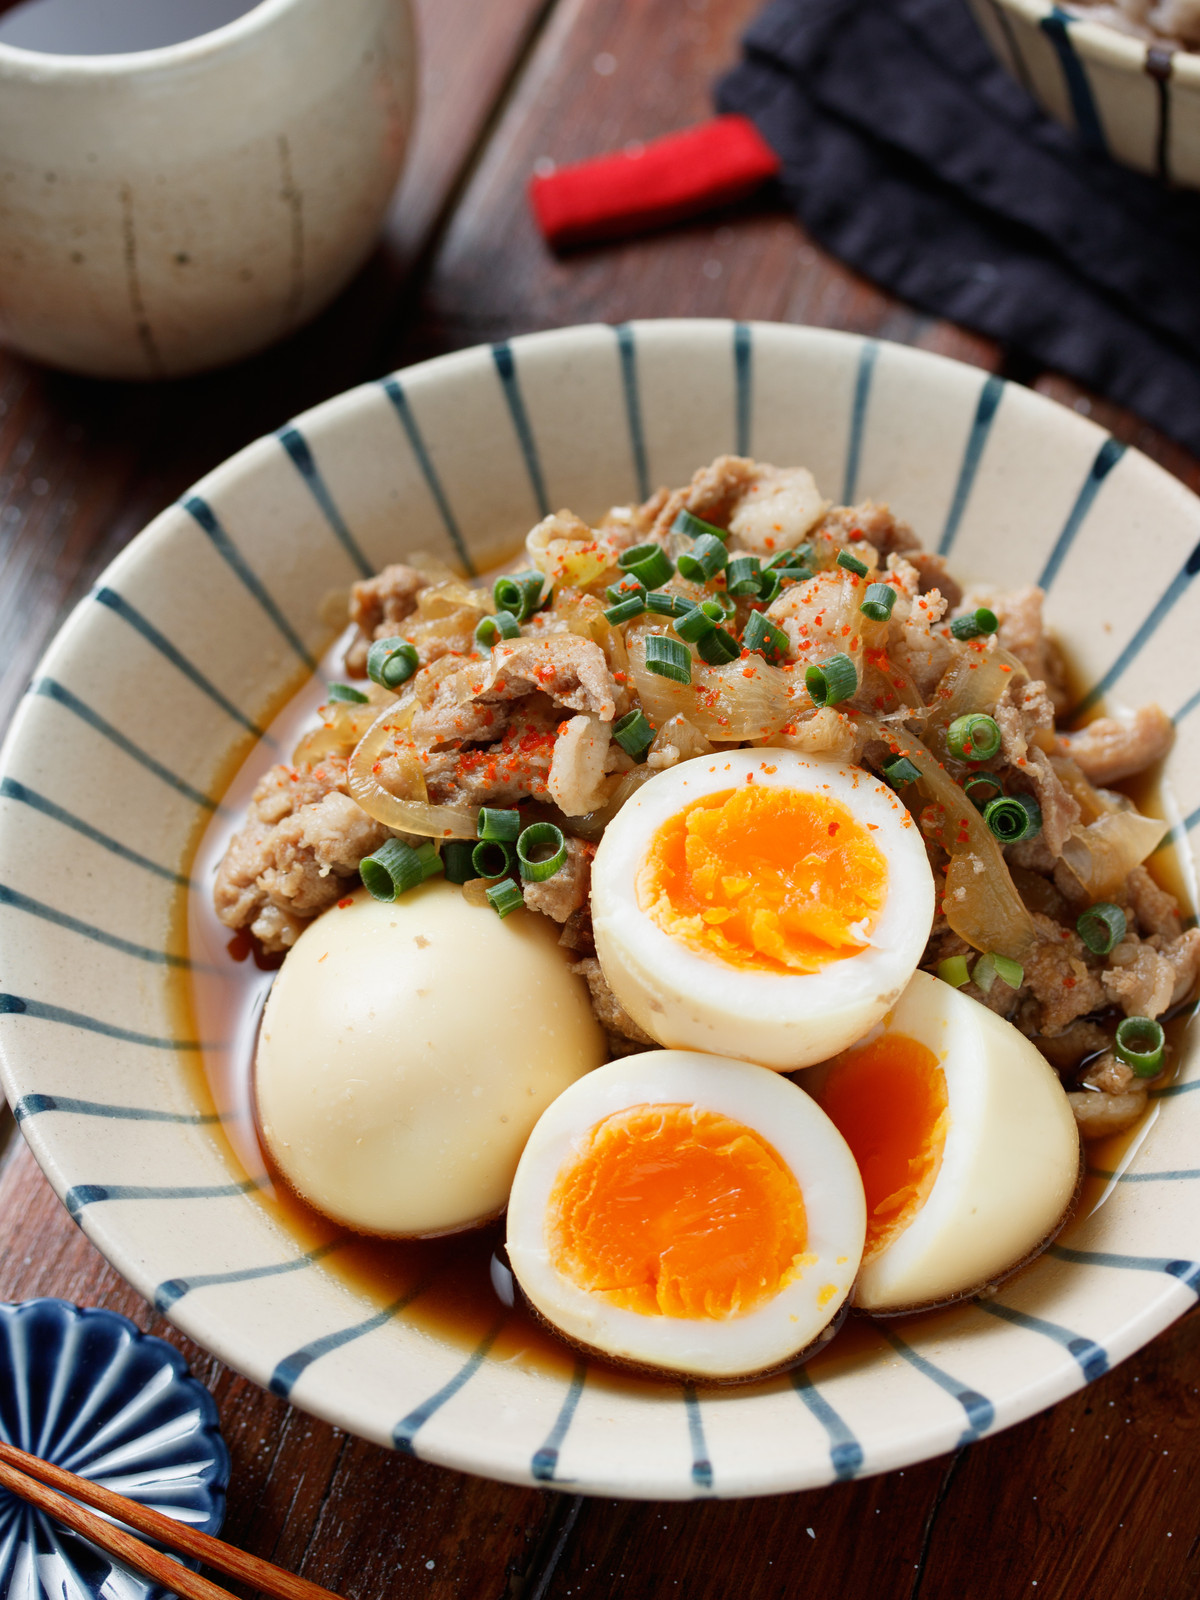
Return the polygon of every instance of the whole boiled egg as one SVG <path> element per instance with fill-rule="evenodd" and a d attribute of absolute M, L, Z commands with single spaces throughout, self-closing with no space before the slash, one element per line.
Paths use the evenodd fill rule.
<path fill-rule="evenodd" d="M 833 1061 L 802 1074 L 801 1080 L 842 1132 L 858 1162 L 865 1189 L 868 1219 L 863 1263 L 854 1295 L 855 1304 L 874 1314 L 895 1313 L 948 1302 L 978 1290 L 1030 1258 L 1053 1236 L 1071 1208 L 1080 1175 L 1080 1145 L 1074 1117 L 1058 1078 L 1040 1052 L 1015 1027 L 974 1000 L 927 973 L 917 972 L 900 1001 L 871 1036 Z"/>
<path fill-rule="evenodd" d="M 607 1048 L 582 981 L 571 973 L 553 922 L 527 914 L 501 920 L 490 907 L 467 904 L 460 889 L 436 879 L 390 903 L 375 901 L 364 890 L 321 915 L 303 931 L 276 977 L 264 1013 L 255 1067 L 257 1113 L 263 1142 L 283 1179 L 317 1210 L 353 1230 L 389 1236 L 432 1236 L 466 1229 L 501 1213 L 522 1148 L 539 1115 L 563 1089 L 604 1060 Z"/>
<path fill-rule="evenodd" d="M 514 1275 L 532 1307 L 570 1341 L 624 1364 L 714 1380 L 742 1378 L 778 1368 L 829 1334 L 854 1281 L 864 1239 L 865 1213 L 861 1181 L 846 1143 L 812 1100 L 785 1077 L 746 1062 L 670 1049 L 625 1057 L 577 1080 L 542 1114 L 520 1160 L 509 1203 L 507 1248 Z"/>
<path fill-rule="evenodd" d="M 597 955 L 609 985 L 636 1022 L 663 1046 L 704 1050 L 788 1071 L 823 1060 L 863 1035 L 898 999 L 923 953 L 933 917 L 934 887 L 922 836 L 895 792 L 863 769 L 782 749 L 727 751 L 681 763 L 646 782 L 609 823 L 594 860 L 591 903 Z"/>

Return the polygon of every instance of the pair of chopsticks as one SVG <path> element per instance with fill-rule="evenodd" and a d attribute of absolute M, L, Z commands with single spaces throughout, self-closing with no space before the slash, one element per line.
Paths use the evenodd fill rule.
<path fill-rule="evenodd" d="M 0 1486 L 64 1524 L 128 1566 L 162 1584 L 187 1600 L 236 1600 L 226 1590 L 75 1503 L 80 1501 L 232 1578 L 248 1584 L 276 1600 L 339 1600 L 332 1592 L 161 1513 L 0 1441 Z"/>

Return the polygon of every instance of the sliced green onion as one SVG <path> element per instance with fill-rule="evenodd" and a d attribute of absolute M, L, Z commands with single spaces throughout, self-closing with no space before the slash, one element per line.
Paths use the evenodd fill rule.
<path fill-rule="evenodd" d="M 635 577 L 647 590 L 659 587 L 673 575 L 674 567 L 662 547 L 652 541 L 629 548 L 618 557 L 619 568 Z"/>
<path fill-rule="evenodd" d="M 705 536 L 714 537 L 722 541 L 728 540 L 729 532 L 699 518 L 686 509 L 681 509 L 671 526 L 673 532 L 695 539 Z"/>
<path fill-rule="evenodd" d="M 612 736 L 616 741 L 635 762 L 642 762 L 652 743 L 655 736 L 655 729 L 649 722 L 642 711 L 639 709 L 626 714 L 613 725 Z"/>
<path fill-rule="evenodd" d="M 701 637 L 696 644 L 697 653 L 708 665 L 719 666 L 737 659 L 741 652 L 741 648 L 735 638 L 724 628 L 716 627 Z"/>
<path fill-rule="evenodd" d="M 453 884 L 461 884 L 470 881 L 478 876 L 473 867 L 472 858 L 475 846 L 470 840 L 448 839 L 442 844 L 442 860 L 446 881 Z"/>
<path fill-rule="evenodd" d="M 762 565 L 764 573 L 789 567 L 809 565 L 813 557 L 813 546 L 807 543 L 778 552 Z"/>
<path fill-rule="evenodd" d="M 637 597 L 646 598 L 646 587 L 636 578 L 631 575 L 626 575 L 620 582 L 606 588 L 606 597 L 610 604 L 619 604 L 631 598 Z"/>
<path fill-rule="evenodd" d="M 780 579 L 786 581 L 799 582 L 806 581 L 814 576 L 813 570 L 805 565 L 794 566 L 789 564 L 774 570 Z"/>
<path fill-rule="evenodd" d="M 769 606 L 778 596 L 782 590 L 782 581 L 778 571 L 768 572 L 764 571 L 760 580 L 759 598 L 762 604 Z"/>
<path fill-rule="evenodd" d="M 1077 918 L 1076 929 L 1085 946 L 1095 955 L 1107 955 L 1125 936 L 1127 929 L 1127 921 L 1124 911 L 1118 906 L 1109 902 L 1100 902 L 1086 910 Z"/>
<path fill-rule="evenodd" d="M 371 680 L 390 690 L 394 690 L 410 678 L 417 669 L 419 659 L 416 647 L 402 638 L 394 637 L 373 642 L 370 647 L 367 658 L 367 674 Z"/>
<path fill-rule="evenodd" d="M 512 872 L 516 855 L 511 843 L 495 840 L 482 840 L 474 846 L 472 853 L 472 864 L 474 871 L 474 876 L 492 879 L 500 878 Z"/>
<path fill-rule="evenodd" d="M 643 595 L 635 595 L 608 608 L 604 612 L 605 619 L 612 624 L 618 624 L 623 623 L 645 613 L 647 608 L 645 599 Z"/>
<path fill-rule="evenodd" d="M 491 649 L 499 639 L 510 639 L 520 636 L 520 627 L 517 619 L 510 611 L 502 610 L 491 616 L 484 617 L 476 627 L 474 637 L 476 644 L 486 650 Z"/>
<path fill-rule="evenodd" d="M 553 876 L 567 860 L 567 848 L 563 832 L 551 822 L 537 822 L 524 829 L 517 841 L 516 850 L 521 879 L 531 882 L 541 882 Z"/>
<path fill-rule="evenodd" d="M 707 583 L 726 567 L 729 557 L 723 541 L 714 535 L 704 534 L 695 540 L 689 550 L 679 554 L 676 565 L 681 576 L 698 583 Z"/>
<path fill-rule="evenodd" d="M 482 807 L 477 816 L 477 838 L 481 841 L 510 843 L 516 840 L 521 830 L 520 812 L 516 809 L 501 809 Z"/>
<path fill-rule="evenodd" d="M 852 660 L 843 653 L 837 653 L 822 664 L 808 667 L 805 676 L 805 684 L 813 703 L 819 707 L 836 704 L 850 697 L 856 692 L 858 685 L 857 671 Z"/>
<path fill-rule="evenodd" d="M 991 800 L 1003 794 L 1003 786 L 998 778 L 988 773 L 978 773 L 967 779 L 963 784 L 963 792 L 977 808 L 981 809 Z"/>
<path fill-rule="evenodd" d="M 541 602 L 544 583 L 544 576 L 534 570 L 518 574 L 502 576 L 495 581 L 493 588 L 493 597 L 498 611 L 509 611 L 521 623 L 537 610 Z"/>
<path fill-rule="evenodd" d="M 485 889 L 485 896 L 489 903 L 502 919 L 524 904 L 523 894 L 511 876 Z"/>
<path fill-rule="evenodd" d="M 884 763 L 882 773 L 885 780 L 893 789 L 917 781 L 921 775 L 920 770 L 908 757 L 900 756 Z"/>
<path fill-rule="evenodd" d="M 710 615 L 707 607 L 702 605 L 696 607 L 684 616 L 676 620 L 675 631 L 678 637 L 688 643 L 695 643 L 715 629 L 717 620 Z"/>
<path fill-rule="evenodd" d="M 836 565 L 861 577 L 865 577 L 869 570 L 866 564 L 844 549 L 839 552 L 836 561 Z"/>
<path fill-rule="evenodd" d="M 645 666 L 648 670 L 660 676 L 685 684 L 691 682 L 691 657 L 686 645 L 679 641 L 660 634 L 649 634 L 646 638 Z"/>
<path fill-rule="evenodd" d="M 743 633 L 743 647 L 749 651 L 762 653 L 769 661 L 787 654 L 790 644 L 787 634 L 770 622 L 763 613 L 756 611 L 751 613 Z"/>
<path fill-rule="evenodd" d="M 942 960 L 937 967 L 937 976 L 952 987 L 960 988 L 969 982 L 970 976 L 966 959 L 962 954 Z"/>
<path fill-rule="evenodd" d="M 886 621 L 890 616 L 897 597 L 897 590 L 888 583 L 876 582 L 868 585 L 860 608 L 861 612 L 873 621 Z"/>
<path fill-rule="evenodd" d="M 1001 745 L 1001 731 L 995 719 L 983 713 L 972 713 L 953 719 L 946 731 L 946 740 L 950 753 L 958 759 L 974 762 L 988 761 L 999 752 Z"/>
<path fill-rule="evenodd" d="M 987 608 L 978 608 L 974 612 L 955 619 L 950 624 L 950 632 L 955 638 L 964 641 L 997 632 L 998 620 L 995 613 Z"/>
<path fill-rule="evenodd" d="M 1118 1027 L 1115 1036 L 1115 1053 L 1138 1077 L 1154 1077 L 1161 1070 L 1165 1048 L 1165 1034 L 1160 1024 L 1155 1020 L 1142 1016 L 1125 1017 Z"/>
<path fill-rule="evenodd" d="M 1021 986 L 1024 978 L 1023 967 L 1015 961 L 993 952 L 989 952 L 983 955 L 976 964 L 971 976 L 976 985 L 986 994 L 990 992 L 998 978 L 1015 990 Z"/>
<path fill-rule="evenodd" d="M 361 704 L 368 703 L 369 696 L 350 685 L 341 683 L 334 683 L 327 686 L 327 702 L 332 703 L 342 703 Z"/>
<path fill-rule="evenodd" d="M 396 839 L 389 839 L 376 851 L 359 862 L 359 871 L 364 885 L 375 899 L 385 902 L 393 901 L 442 869 L 442 864 L 431 841 L 416 848 Z"/>
<path fill-rule="evenodd" d="M 692 610 L 696 609 L 696 602 L 686 597 L 659 590 L 647 593 L 646 598 L 647 609 L 654 613 L 674 617 L 682 617 Z"/>
<path fill-rule="evenodd" d="M 726 592 L 731 595 L 759 596 L 762 576 L 759 558 L 752 555 L 737 555 L 730 560 L 726 572 Z"/>
<path fill-rule="evenodd" d="M 1025 794 L 1001 796 L 991 801 L 984 807 L 983 814 L 985 822 L 999 841 L 1005 844 L 1016 843 L 1035 836 L 1042 829 L 1042 813 L 1037 801 Z"/>

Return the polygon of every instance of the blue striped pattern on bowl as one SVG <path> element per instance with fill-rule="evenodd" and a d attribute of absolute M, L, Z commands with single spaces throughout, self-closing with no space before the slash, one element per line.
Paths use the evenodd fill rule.
<path fill-rule="evenodd" d="M 323 1265 L 334 1245 L 304 1253 L 254 1200 L 255 1181 L 231 1168 L 187 1085 L 198 1042 L 178 1034 L 172 995 L 185 959 L 172 922 L 197 832 L 221 805 L 221 775 L 328 640 L 319 612 L 326 593 L 417 547 L 483 570 L 550 506 L 593 515 L 732 449 L 811 468 L 830 497 L 886 499 L 966 576 L 1047 586 L 1049 617 L 1069 642 L 1086 701 L 1160 699 L 1182 730 L 1168 769 L 1173 836 L 1189 873 L 1188 836 L 1200 818 L 1200 660 L 1192 647 L 1200 621 L 1200 503 L 1174 479 L 1079 416 L 985 373 L 912 349 L 814 329 L 692 320 L 566 329 L 441 358 L 336 398 L 241 452 L 155 520 L 78 607 L 39 669 L 0 761 L 0 1062 L 4 1085 L 37 1158 L 80 1225 L 129 1280 L 194 1339 L 255 1380 L 357 1434 L 471 1472 L 608 1494 L 675 1497 L 776 1492 L 901 1466 L 1018 1420 L 1105 1372 L 1194 1303 L 1200 1276 L 1195 1052 L 1117 1169 L 1093 1177 L 1105 1203 L 996 1296 L 892 1326 L 862 1325 L 801 1372 L 731 1391 L 622 1382 L 563 1353 L 560 1372 L 524 1366 L 501 1321 L 462 1349 L 418 1329 L 407 1315 L 419 1288 L 388 1306 L 371 1304 Z"/>

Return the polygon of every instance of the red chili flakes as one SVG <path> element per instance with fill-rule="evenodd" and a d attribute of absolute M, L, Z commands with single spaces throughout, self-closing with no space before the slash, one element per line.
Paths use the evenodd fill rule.
<path fill-rule="evenodd" d="M 762 768 L 763 772 L 768 775 L 774 775 L 777 771 L 777 767 L 774 765 L 764 765 Z"/>
<path fill-rule="evenodd" d="M 353 898 L 349 896 L 340 899 L 337 903 L 338 909 L 345 909 L 349 907 L 353 904 Z"/>
<path fill-rule="evenodd" d="M 838 830 L 840 825 L 837 821 L 833 821 L 828 826 L 828 832 L 830 837 L 835 836 Z"/>

